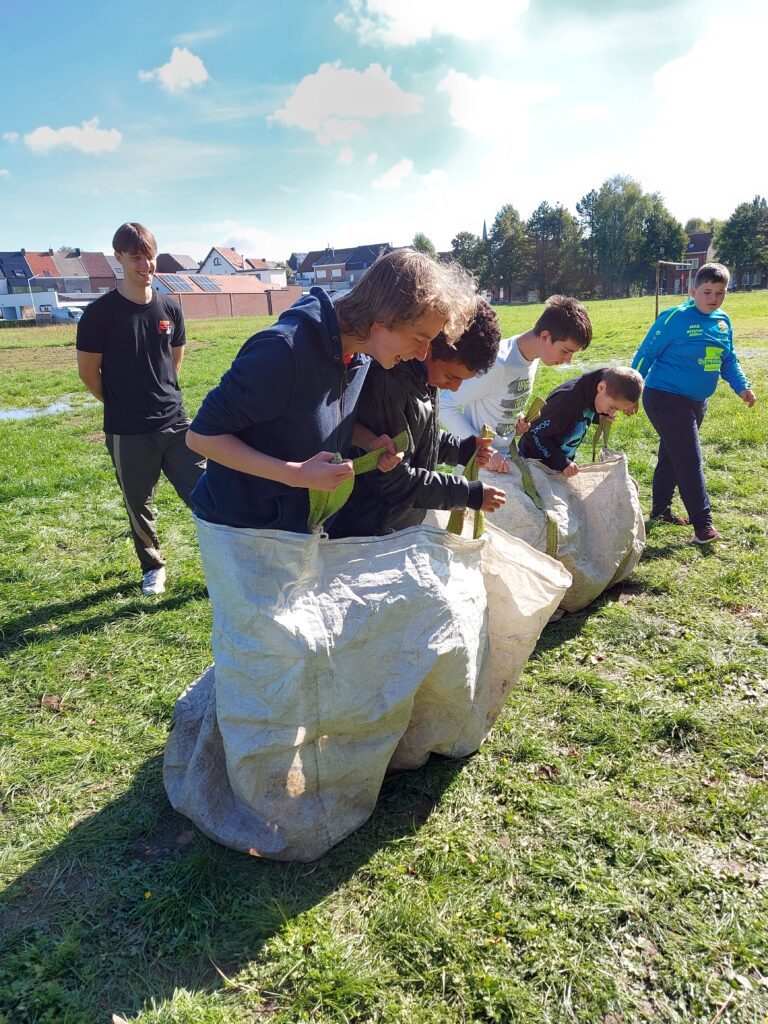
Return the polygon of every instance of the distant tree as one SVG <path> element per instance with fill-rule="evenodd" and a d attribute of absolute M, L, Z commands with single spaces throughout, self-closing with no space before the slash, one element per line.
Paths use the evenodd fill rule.
<path fill-rule="evenodd" d="M 709 232 L 716 234 L 719 229 L 725 222 L 715 218 L 705 219 L 697 217 L 692 217 L 685 223 L 684 230 L 689 237 L 695 233 L 705 233 Z"/>
<path fill-rule="evenodd" d="M 582 289 L 590 294 L 594 294 L 596 290 L 598 281 L 597 272 L 597 254 L 595 230 L 598 195 L 597 191 L 593 189 L 576 204 L 576 208 L 582 237 L 581 245 L 583 280 Z"/>
<path fill-rule="evenodd" d="M 412 245 L 415 250 L 429 255 L 434 258 L 436 257 L 437 253 L 435 246 L 429 238 L 422 232 L 417 232 L 413 238 Z"/>
<path fill-rule="evenodd" d="M 480 237 L 470 232 L 462 231 L 453 238 L 451 244 L 453 258 L 482 281 L 486 275 L 488 261 L 487 256 L 487 243 L 484 243 Z"/>
<path fill-rule="evenodd" d="M 561 204 L 552 207 L 545 201 L 533 212 L 526 225 L 531 282 L 541 302 L 554 292 L 570 292 L 576 290 L 580 274 L 580 248 L 581 232 L 577 221 Z"/>
<path fill-rule="evenodd" d="M 525 231 L 525 226 L 516 209 L 510 204 L 506 204 L 497 213 L 489 235 L 488 244 L 488 267 L 485 282 L 503 287 L 505 301 L 509 301 L 512 296 L 520 293 L 527 287 L 529 275 L 528 242 Z"/>
<path fill-rule="evenodd" d="M 56 253 L 60 255 L 66 256 L 74 252 L 76 247 L 72 246 L 64 245 L 56 248 Z"/>
<path fill-rule="evenodd" d="M 638 255 L 640 279 L 648 290 L 654 289 L 656 264 L 658 260 L 681 261 L 688 240 L 687 235 L 680 223 L 667 211 L 660 194 L 645 195 L 646 207 L 643 224 L 642 241 Z"/>
<path fill-rule="evenodd" d="M 576 205 L 582 225 L 588 233 L 588 248 L 585 242 L 585 254 L 601 294 L 606 297 L 618 297 L 638 293 L 648 286 L 656 260 L 661 259 L 679 260 L 686 241 L 682 227 L 667 211 L 660 196 L 645 194 L 639 183 L 628 177 L 616 176 L 605 181 L 597 192 L 593 190 Z"/>
<path fill-rule="evenodd" d="M 717 259 L 728 265 L 737 277 L 745 270 L 754 270 L 762 275 L 768 271 L 768 203 L 764 197 L 756 196 L 752 201 L 740 204 L 724 224 L 716 236 Z"/>

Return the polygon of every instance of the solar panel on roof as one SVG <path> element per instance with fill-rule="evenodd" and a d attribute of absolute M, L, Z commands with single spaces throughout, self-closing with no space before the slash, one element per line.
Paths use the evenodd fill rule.
<path fill-rule="evenodd" d="M 193 292 L 194 288 L 185 277 L 174 274 L 162 275 L 162 278 L 167 285 L 175 292 Z"/>
<path fill-rule="evenodd" d="M 217 282 L 211 277 L 204 275 L 195 275 L 195 281 L 205 292 L 220 292 L 221 289 Z"/>

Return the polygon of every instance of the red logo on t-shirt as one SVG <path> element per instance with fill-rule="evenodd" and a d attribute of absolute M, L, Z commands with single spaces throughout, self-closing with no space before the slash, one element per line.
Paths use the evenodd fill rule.
<path fill-rule="evenodd" d="M 172 331 L 172 326 L 170 321 L 164 320 L 158 321 L 157 332 L 159 334 L 171 335 Z"/>

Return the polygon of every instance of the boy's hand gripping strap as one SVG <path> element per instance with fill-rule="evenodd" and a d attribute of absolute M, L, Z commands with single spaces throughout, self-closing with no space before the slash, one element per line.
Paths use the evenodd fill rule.
<path fill-rule="evenodd" d="M 465 520 L 467 508 L 458 508 L 451 512 L 447 526 L 447 531 L 457 535 L 461 535 Z M 463 475 L 470 482 L 477 480 L 479 468 L 477 464 L 477 448 L 465 466 Z M 481 538 L 485 531 L 485 516 L 481 509 L 474 512 L 473 539 Z M 494 434 L 490 427 L 484 425 L 480 434 L 481 438 L 492 438 Z"/>
<path fill-rule="evenodd" d="M 351 461 L 355 475 L 344 481 L 331 491 L 309 489 L 308 533 L 319 532 L 326 520 L 339 511 L 350 497 L 356 476 L 376 469 L 380 457 L 385 451 L 384 447 L 369 452 Z M 401 453 L 409 450 L 410 440 L 409 431 L 404 430 L 394 438 L 396 452 Z M 337 465 L 343 461 L 341 454 L 336 452 L 331 461 Z"/>

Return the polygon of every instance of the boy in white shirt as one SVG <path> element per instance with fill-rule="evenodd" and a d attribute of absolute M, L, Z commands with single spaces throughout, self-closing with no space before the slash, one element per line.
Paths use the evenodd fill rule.
<path fill-rule="evenodd" d="M 572 297 L 554 295 L 548 299 L 545 309 L 533 328 L 524 333 L 501 341 L 495 364 L 486 374 L 465 380 L 455 393 L 443 391 L 440 397 L 440 419 L 446 430 L 461 437 L 480 434 L 484 424 L 491 425 L 494 431 L 494 446 L 508 451 L 510 440 L 531 427 L 524 418 L 524 412 L 529 402 L 539 361 L 548 366 L 570 363 L 575 353 L 588 347 L 592 338 L 592 326 L 587 312 L 583 305 Z"/>

